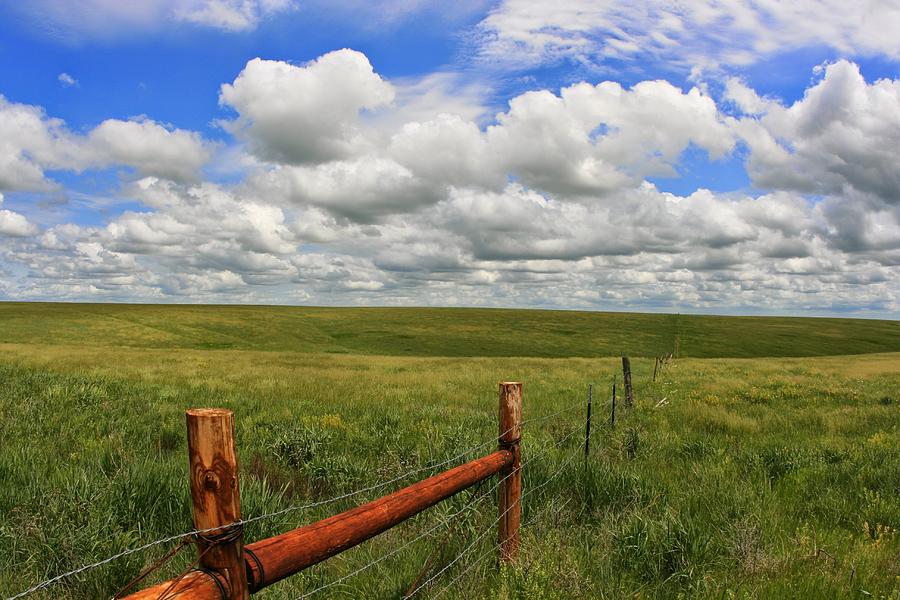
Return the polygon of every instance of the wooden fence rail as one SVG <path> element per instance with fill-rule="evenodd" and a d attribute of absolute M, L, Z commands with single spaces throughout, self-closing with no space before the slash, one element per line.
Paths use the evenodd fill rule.
<path fill-rule="evenodd" d="M 240 516 L 237 454 L 234 445 L 234 418 L 231 411 L 216 409 L 194 409 L 187 412 L 191 488 L 195 529 L 201 530 L 222 527 L 212 536 L 198 536 L 199 568 L 178 579 L 170 580 L 124 597 L 129 600 L 175 600 L 242 600 L 272 584 L 363 542 L 465 489 L 499 473 L 503 478 L 500 484 L 498 533 L 500 558 L 504 561 L 515 560 L 518 551 L 521 489 L 520 448 L 522 413 L 522 383 L 502 382 L 499 396 L 499 450 L 418 482 L 386 496 L 317 522 L 250 544 L 244 544 Z"/>

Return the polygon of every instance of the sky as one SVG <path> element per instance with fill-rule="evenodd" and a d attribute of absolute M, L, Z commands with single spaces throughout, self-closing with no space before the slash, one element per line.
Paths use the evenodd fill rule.
<path fill-rule="evenodd" d="M 503 1 L 349 0 L 39 0 L 0 0 L 0 300 L 329 305 L 480 306 L 704 313 L 900 317 L 900 39 L 900 1 L 772 0 Z"/>

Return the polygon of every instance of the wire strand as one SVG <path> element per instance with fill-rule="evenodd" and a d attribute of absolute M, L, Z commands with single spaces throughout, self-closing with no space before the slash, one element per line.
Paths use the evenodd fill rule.
<path fill-rule="evenodd" d="M 435 526 L 397 548 L 340 578 L 304 594 L 295 599 L 300 600 L 313 595 L 323 590 L 343 582 L 397 554 L 425 536 L 445 525 L 451 519 L 455 518 L 464 512 L 467 508 L 464 508 Z M 537 456 L 532 457 L 520 466 L 519 471 L 536 458 L 544 455 L 559 445 L 580 429 L 575 429 L 551 447 L 543 451 Z M 496 489 L 505 481 L 516 473 L 510 473 L 496 482 L 493 486 L 478 496 L 479 500 L 492 493 Z M 407 598 L 415 593 L 415 589 Z"/>
<path fill-rule="evenodd" d="M 413 469 L 401 475 L 374 485 L 363 488 L 324 500 L 302 505 L 297 505 L 254 517 L 240 520 L 224 525 L 177 534 L 161 538 L 133 548 L 125 550 L 102 560 L 88 564 L 50 578 L 6 599 L 7 600 L 18 600 L 67 578 L 104 566 L 122 558 L 145 551 L 160 545 L 182 540 L 188 537 L 210 533 L 238 525 L 245 525 L 289 513 L 314 508 L 335 502 L 384 487 L 426 470 L 444 466 L 495 442 L 495 440 L 490 440 L 474 446 L 455 456 L 444 461 Z"/>
<path fill-rule="evenodd" d="M 484 559 L 498 551 L 503 543 L 498 543 L 482 554 L 476 559 L 470 563 L 468 567 L 459 574 L 444 587 L 435 594 L 432 598 L 437 598 L 443 595 L 447 591 L 453 587 L 455 583 L 469 572 L 472 568 L 481 563 Z M 525 522 L 521 526 L 524 528 L 536 522 L 540 516 L 547 512 L 553 505 L 549 505 L 539 511 Z M 563 506 L 567 505 L 571 499 L 567 499 Z"/>
<path fill-rule="evenodd" d="M 511 505 L 478 536 L 459 554 L 451 561 L 440 570 L 410 593 L 406 598 L 411 598 L 420 590 L 455 564 L 477 544 L 511 509 L 520 504 L 526 497 L 547 485 L 558 476 L 567 465 L 580 454 L 576 451 L 552 476 L 539 485 L 527 491 L 520 498 L 517 502 Z M 581 429 L 576 429 L 556 443 L 551 449 L 559 446 L 564 441 Z M 536 457 L 534 457 L 520 467 L 521 470 Z"/>
<path fill-rule="evenodd" d="M 365 493 L 377 490 L 427 470 L 434 469 L 450 464 L 476 451 L 495 443 L 497 439 L 493 438 L 474 446 L 446 460 L 413 469 L 391 479 L 327 499 L 306 504 L 287 507 L 279 510 L 215 527 L 190 531 L 161 538 L 136 547 L 125 550 L 99 561 L 81 566 L 43 581 L 17 594 L 6 598 L 5 600 L 18 600 L 65 579 L 96 569 L 131 555 L 145 551 L 160 545 L 183 540 L 188 537 L 212 533 L 238 525 L 246 525 L 294 512 L 307 510 L 329 504 Z M 540 422 L 576 408 L 580 405 L 576 403 L 560 411 L 520 422 L 519 426 L 523 428 L 526 424 Z M 516 428 L 512 427 L 501 433 L 500 437 Z"/>

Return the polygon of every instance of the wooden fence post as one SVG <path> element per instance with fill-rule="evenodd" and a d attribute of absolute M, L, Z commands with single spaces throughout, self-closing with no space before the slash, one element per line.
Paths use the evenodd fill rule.
<path fill-rule="evenodd" d="M 585 449 L 584 451 L 586 461 L 589 456 L 589 447 L 591 427 L 591 420 L 592 398 L 592 384 L 589 384 L 588 395 L 587 411 L 586 428 Z"/>
<path fill-rule="evenodd" d="M 616 397 L 616 376 L 614 375 L 612 386 L 611 416 L 610 425 L 613 429 L 615 425 L 615 419 Z"/>
<path fill-rule="evenodd" d="M 658 355 L 655 359 L 653 375 L 652 381 L 655 382 L 657 377 L 657 372 L 660 365 L 661 359 Z"/>
<path fill-rule="evenodd" d="M 498 473 L 502 480 L 499 489 L 499 522 L 498 533 L 500 549 L 500 561 L 511 562 L 517 558 L 519 543 L 519 531 L 521 512 L 521 488 L 520 449 L 522 410 L 522 383 L 514 382 L 500 382 L 499 387 L 499 448 L 510 452 L 513 456 L 513 462 Z"/>
<path fill-rule="evenodd" d="M 228 525 L 240 519 L 240 507 L 238 465 L 234 437 L 234 417 L 232 411 L 223 409 L 192 409 L 187 411 L 187 433 L 190 467 L 190 482 L 195 529 L 202 530 Z M 243 537 L 242 526 L 238 525 L 199 535 L 199 562 L 200 566 L 224 578 L 227 590 L 226 600 L 247 600 L 249 596 L 246 568 L 243 553 Z"/>
<path fill-rule="evenodd" d="M 623 369 L 623 376 L 625 388 L 625 401 L 626 407 L 632 407 L 634 400 L 633 394 L 630 361 L 629 357 L 623 355 L 622 359 Z"/>

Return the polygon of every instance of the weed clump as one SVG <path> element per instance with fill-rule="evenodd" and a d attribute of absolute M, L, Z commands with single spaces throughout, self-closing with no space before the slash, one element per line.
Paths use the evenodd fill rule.
<path fill-rule="evenodd" d="M 327 415 L 317 420 L 310 420 L 316 424 L 306 423 L 280 430 L 276 435 L 270 447 L 272 453 L 280 462 L 293 469 L 304 478 L 306 483 L 313 491 L 320 492 L 346 488 L 363 477 L 365 467 L 341 450 L 345 431 L 334 416 Z"/>
<path fill-rule="evenodd" d="M 296 468 L 302 468 L 319 454 L 320 450 L 326 448 L 331 441 L 333 436 L 332 431 L 322 428 L 315 428 L 304 424 L 290 428 L 281 430 L 277 435 L 271 445 L 272 452 L 278 459 L 289 466 Z"/>

